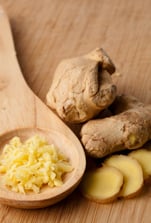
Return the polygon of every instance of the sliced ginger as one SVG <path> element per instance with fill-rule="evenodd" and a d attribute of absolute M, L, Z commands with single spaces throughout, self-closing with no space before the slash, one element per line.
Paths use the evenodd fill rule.
<path fill-rule="evenodd" d="M 143 170 L 144 180 L 147 180 L 151 175 L 151 150 L 143 149 L 143 148 L 138 150 L 132 151 L 133 152 L 129 153 L 129 156 L 134 158 L 139 162 L 142 167 Z"/>
<path fill-rule="evenodd" d="M 135 196 L 141 191 L 143 184 L 144 179 L 143 178 L 143 171 L 140 164 L 139 164 L 137 160 L 136 160 L 131 157 L 123 155 L 114 155 L 107 159 L 106 158 L 105 164 L 116 168 L 122 172 L 124 178 L 124 182 L 123 187 L 119 195 L 121 197 L 125 197 L 130 198 Z"/>
<path fill-rule="evenodd" d="M 84 196 L 89 199 L 100 203 L 106 203 L 111 202 L 117 198 L 121 190 L 123 183 L 123 176 L 121 172 L 117 169 L 113 167 L 105 166 L 104 166 L 97 169 L 86 172 L 82 181 L 81 186 L 81 191 Z"/>

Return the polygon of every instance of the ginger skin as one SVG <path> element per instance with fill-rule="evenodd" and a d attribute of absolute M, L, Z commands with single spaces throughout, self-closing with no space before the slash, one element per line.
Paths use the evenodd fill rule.
<path fill-rule="evenodd" d="M 133 96 L 122 95 L 118 95 L 118 97 L 117 95 L 114 101 L 110 107 L 111 108 L 109 108 L 113 115 L 117 115 L 118 114 L 134 108 L 135 110 L 138 107 L 142 107 L 146 106 L 135 97 Z"/>
<path fill-rule="evenodd" d="M 55 73 L 53 81 L 46 98 L 48 106 L 52 108 L 64 121 L 71 123 L 81 123 L 90 119 L 97 115 L 100 111 L 108 107 L 114 100 L 116 96 L 116 86 L 112 82 L 112 78 L 111 74 L 115 72 L 115 67 L 111 60 L 107 55 L 103 49 L 96 49 L 88 54 L 75 58 L 67 59 L 62 61 L 58 66 Z"/>
<path fill-rule="evenodd" d="M 102 119 L 91 120 L 82 126 L 81 133 L 81 140 L 87 153 L 88 154 L 93 157 L 100 158 L 112 153 L 122 150 L 127 149 L 134 149 L 139 148 L 144 145 L 147 141 L 151 139 L 151 105 L 145 105 L 141 103 L 136 99 L 134 100 L 134 97 L 129 97 L 121 96 L 120 100 L 125 103 L 125 107 L 126 111 L 123 111 L 120 103 L 117 103 L 116 106 L 114 104 L 114 112 L 113 110 L 114 115 L 110 117 Z"/>

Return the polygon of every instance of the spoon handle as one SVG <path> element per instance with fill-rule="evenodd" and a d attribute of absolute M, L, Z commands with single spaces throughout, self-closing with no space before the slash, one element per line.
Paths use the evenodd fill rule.
<path fill-rule="evenodd" d="M 8 18 L 5 12 L 1 6 L 0 8 L 0 133 L 16 128 L 20 128 L 28 126 L 32 126 L 35 125 L 35 121 L 34 113 L 35 107 L 34 103 L 36 96 L 32 92 L 26 83 L 24 79 L 17 60 L 14 44 Z"/>
<path fill-rule="evenodd" d="M 16 82 L 18 86 L 19 85 L 21 81 L 25 88 L 26 83 L 25 82 L 22 74 L 16 57 L 16 53 L 13 40 L 12 34 L 9 22 L 7 15 L 2 7 L 0 5 L 0 90 L 4 90 L 7 85 L 8 88 L 8 84 L 12 83 L 16 85 Z"/>
<path fill-rule="evenodd" d="M 1 32 L 0 34 L 1 40 L 0 38 L 1 42 L 0 49 L 1 47 L 1 53 L 5 52 L 6 54 L 6 52 L 14 54 L 15 50 L 14 45 L 12 38 L 11 30 L 10 28 L 9 21 L 7 15 L 2 7 L 0 5 L 0 28 Z"/>
<path fill-rule="evenodd" d="M 26 128 L 39 128 L 52 129 L 56 130 L 61 129 L 62 133 L 63 132 L 69 131 L 67 127 L 60 120 L 48 107 L 44 105 L 40 99 L 33 93 L 26 83 L 24 79 L 17 60 L 11 31 L 7 15 L 4 10 L 0 6 L 0 136 L 4 133 L 15 129 Z"/>

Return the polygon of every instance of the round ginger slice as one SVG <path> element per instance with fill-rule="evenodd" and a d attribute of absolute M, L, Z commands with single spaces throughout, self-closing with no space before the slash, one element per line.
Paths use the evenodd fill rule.
<path fill-rule="evenodd" d="M 129 154 L 130 157 L 132 157 L 138 161 L 142 167 L 143 170 L 144 180 L 148 180 L 151 176 L 151 150 L 143 149 L 144 148 L 133 151 L 130 153 Z"/>
<path fill-rule="evenodd" d="M 96 202 L 103 203 L 107 203 L 111 202 L 117 198 L 119 194 L 123 184 L 123 176 L 120 171 L 113 167 L 104 166 L 90 171 L 88 171 L 86 172 L 81 183 L 80 188 L 83 195 L 85 197 Z"/>
<path fill-rule="evenodd" d="M 123 187 L 119 195 L 119 197 L 122 197 L 131 198 L 137 195 L 141 190 L 143 186 L 144 179 L 143 178 L 143 171 L 140 164 L 139 164 L 137 160 L 136 160 L 131 157 L 124 155 L 113 155 L 105 161 L 105 164 L 116 168 L 122 172 L 124 178 L 124 182 Z"/>

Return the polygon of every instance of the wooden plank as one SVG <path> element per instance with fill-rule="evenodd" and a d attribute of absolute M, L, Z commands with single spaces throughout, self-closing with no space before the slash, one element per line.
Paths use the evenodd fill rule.
<path fill-rule="evenodd" d="M 144 101 L 150 103 L 151 101 L 151 82 L 150 80 L 151 66 L 150 60 L 151 56 L 151 46 L 150 42 L 151 36 L 151 15 L 150 11 L 151 5 L 151 0 L 126 0 L 92 0 L 45 0 L 41 1 L 13 0 L 1 0 L 1 4 L 5 6 L 9 14 L 12 27 L 19 60 L 26 80 L 35 93 L 45 102 L 45 96 L 51 83 L 54 71 L 60 59 L 74 56 L 85 53 L 94 48 L 100 46 L 106 50 L 113 60 L 122 74 L 122 77 L 116 81 L 120 93 L 130 93 Z M 105 223 L 110 222 L 115 223 L 120 222 L 147 223 L 151 222 L 150 218 L 151 200 L 151 190 L 148 186 L 139 197 L 129 200 L 121 200 L 109 205 L 102 205 L 91 202 L 84 199 L 77 190 L 70 196 L 62 202 L 52 207 L 40 210 L 21 210 L 0 206 L 0 221 L 5 223 L 12 222 L 12 218 L 16 222 L 24 223 L 28 221 L 34 223 L 52 222 L 59 223 L 71 222 L 78 223 Z"/>

